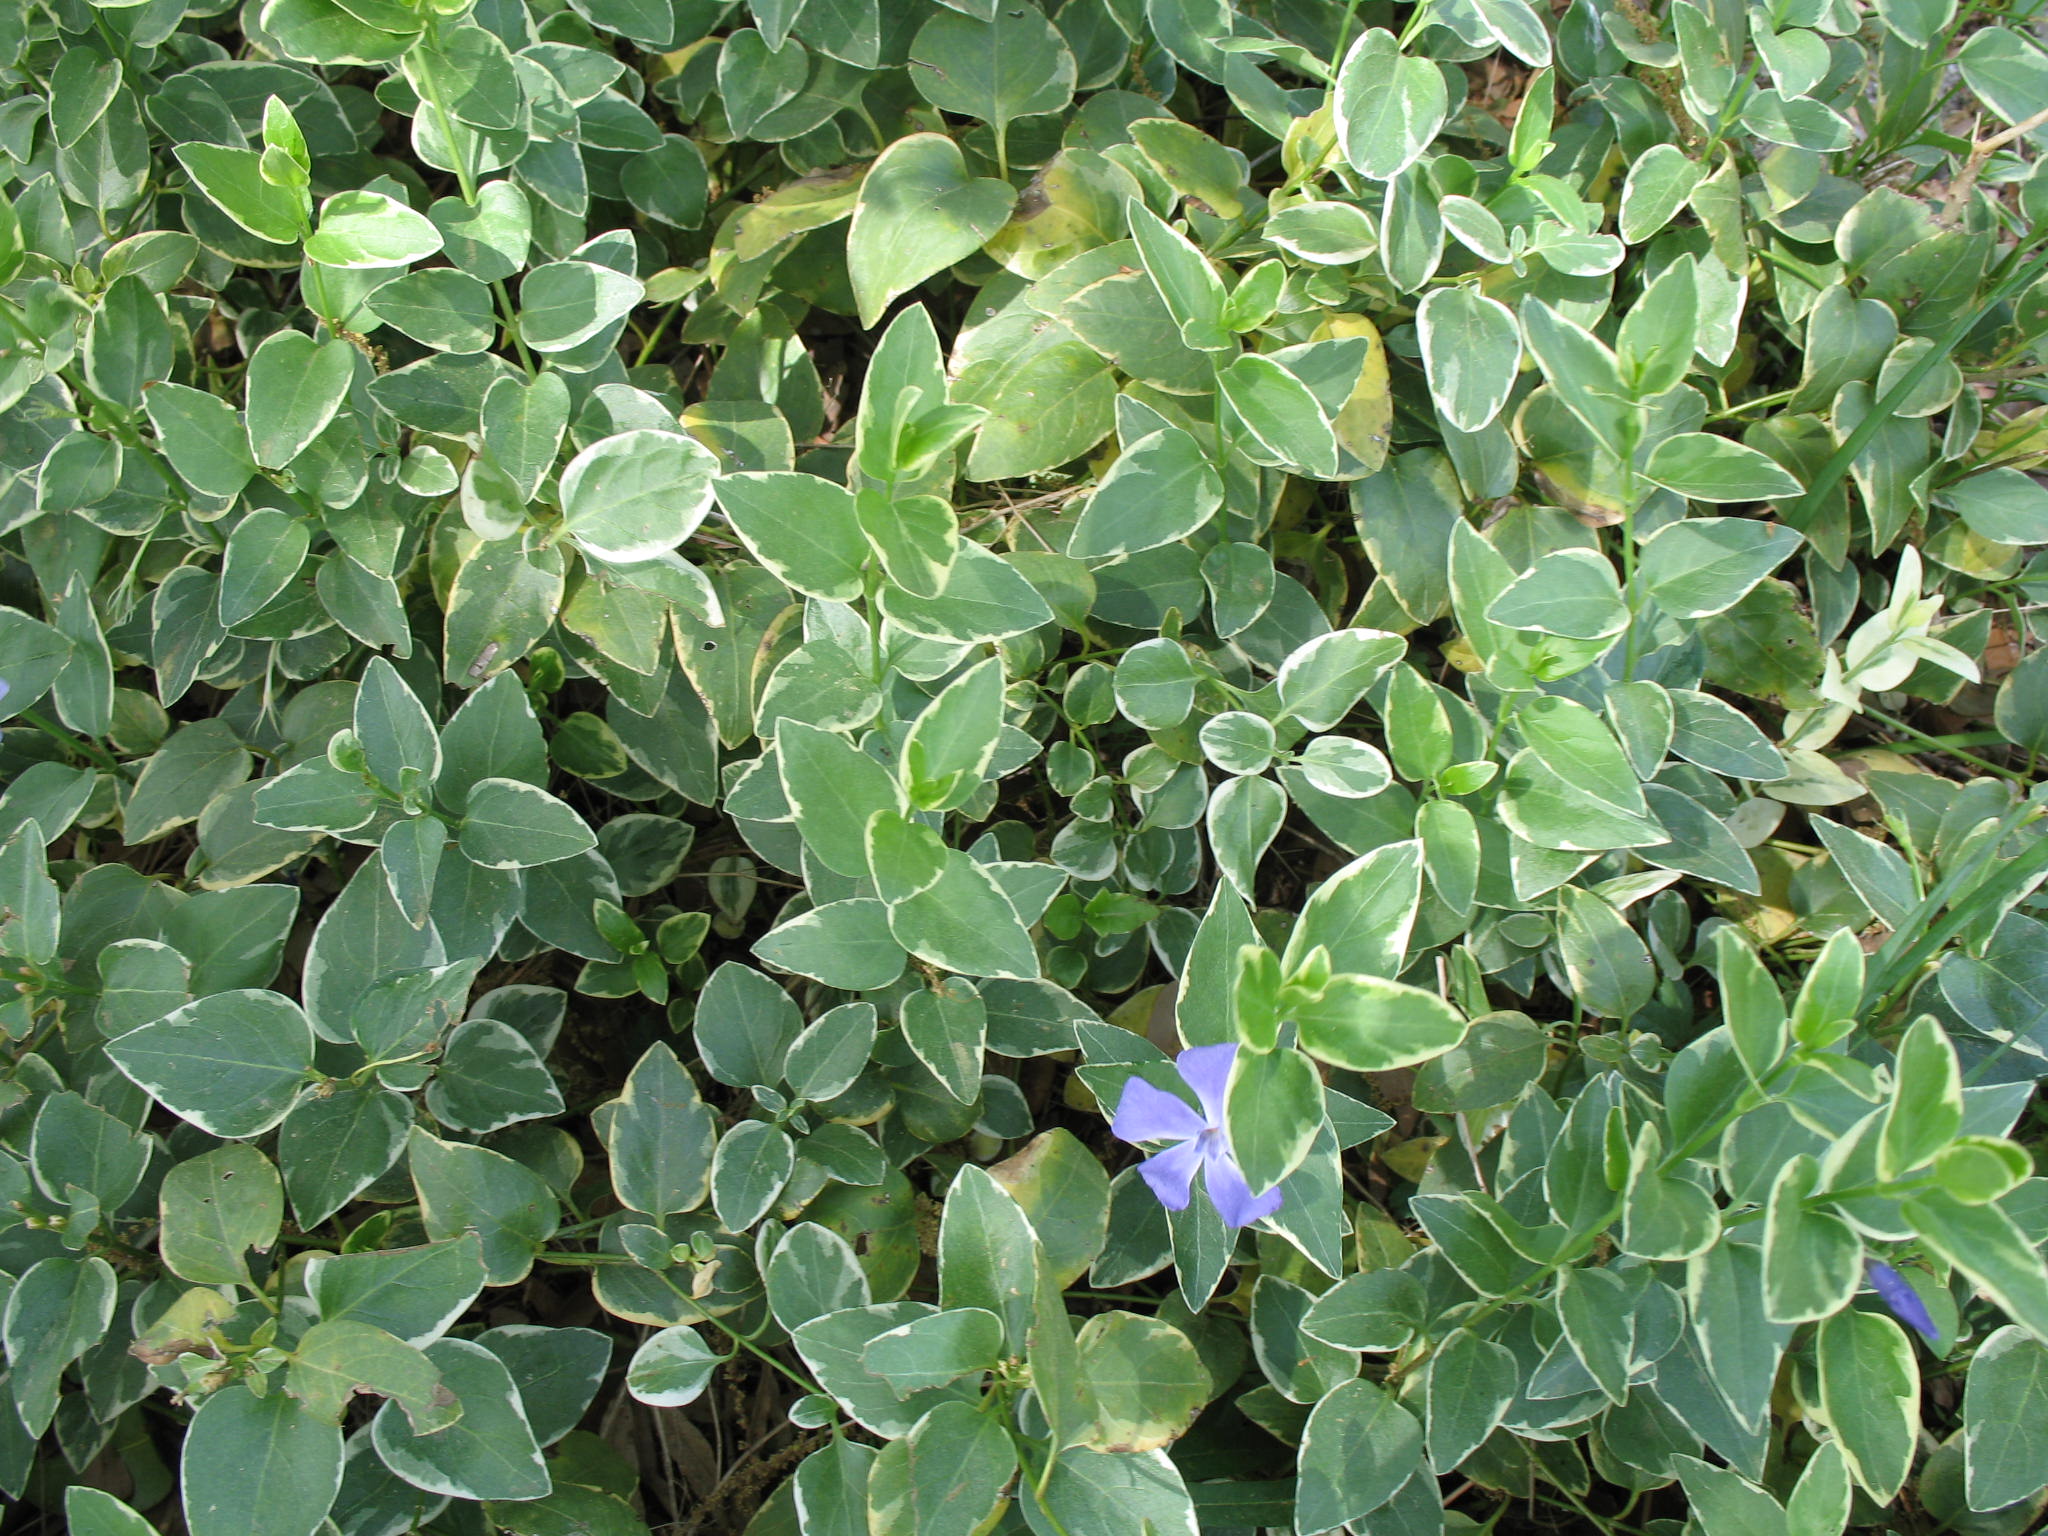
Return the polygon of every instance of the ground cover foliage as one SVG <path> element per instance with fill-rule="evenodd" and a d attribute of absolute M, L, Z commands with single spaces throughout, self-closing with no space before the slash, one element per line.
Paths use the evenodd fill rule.
<path fill-rule="evenodd" d="M 2024 0 L 1431 0 L 1416 6 L 1225 0 L 41 0 L 0 8 L 0 974 L 1 1479 L 7 1529 L 101 1536 L 541 1536 L 1588 1532 L 2021 1534 L 2048 1499 L 2048 1180 L 2035 1174 L 2048 1050 L 2043 600 L 2048 66 Z"/>

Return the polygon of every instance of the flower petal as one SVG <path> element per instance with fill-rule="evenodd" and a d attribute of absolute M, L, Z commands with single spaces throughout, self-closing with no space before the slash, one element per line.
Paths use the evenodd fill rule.
<path fill-rule="evenodd" d="M 1234 1042 L 1184 1049 L 1176 1059 L 1175 1066 L 1201 1102 L 1207 1125 L 1220 1128 L 1223 1123 L 1225 1091 L 1238 1048 Z"/>
<path fill-rule="evenodd" d="M 1867 1259 L 1866 1274 L 1873 1289 L 1896 1318 L 1918 1332 L 1931 1345 L 1939 1347 L 1939 1333 L 1922 1299 L 1902 1274 L 1890 1265 L 1875 1259 Z"/>
<path fill-rule="evenodd" d="M 1113 1135 L 1130 1142 L 1189 1139 L 1199 1135 L 1205 1127 L 1201 1116 L 1180 1098 L 1134 1075 L 1125 1083 L 1112 1126 Z"/>
<path fill-rule="evenodd" d="M 1216 1138 L 1205 1149 L 1204 1163 L 1206 1191 L 1226 1225 L 1232 1228 L 1247 1226 L 1276 1212 L 1283 1204 L 1283 1194 L 1278 1186 L 1258 1196 L 1253 1195 L 1235 1160 Z"/>
<path fill-rule="evenodd" d="M 1147 1159 L 1138 1165 L 1140 1174 L 1165 1209 L 1172 1211 L 1184 1210 L 1190 1203 L 1193 1177 L 1201 1158 L 1197 1141 L 1187 1139 Z"/>

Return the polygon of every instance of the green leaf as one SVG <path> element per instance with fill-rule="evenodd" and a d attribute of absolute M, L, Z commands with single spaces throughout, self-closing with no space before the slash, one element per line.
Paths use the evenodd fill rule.
<path fill-rule="evenodd" d="M 1773 1496 L 1734 1471 L 1684 1455 L 1670 1457 L 1671 1467 L 1678 1473 L 1694 1513 L 1703 1530 L 1750 1536 L 1783 1536 L 1787 1529 L 1784 1511 Z"/>
<path fill-rule="evenodd" d="M 943 588 L 935 598 L 919 598 L 892 583 L 881 591 L 881 610 L 896 626 L 920 638 L 965 645 L 999 641 L 1054 621 L 1051 608 L 1016 566 L 974 544 L 962 542 Z"/>
<path fill-rule="evenodd" d="M 920 132 L 891 142 L 874 162 L 862 182 L 847 239 L 847 270 L 863 327 L 873 327 L 892 300 L 945 267 L 973 252 L 1008 220 L 1016 195 L 1007 182 L 969 176 L 962 151 L 948 137 Z"/>
<path fill-rule="evenodd" d="M 1467 287 L 1432 289 L 1418 308 L 1416 325 L 1433 399 L 1446 422 L 1463 432 L 1478 432 L 1497 416 L 1513 388 L 1521 359 L 1520 331 L 1513 313 L 1504 305 Z"/>
<path fill-rule="evenodd" d="M 843 487 L 813 475 L 788 472 L 753 472 L 720 476 L 715 485 L 715 496 L 750 553 L 780 580 L 797 591 L 825 601 L 849 602 L 860 596 L 870 553 L 855 515 L 853 494 Z"/>
<path fill-rule="evenodd" d="M 124 807 L 124 836 L 130 844 L 148 843 L 198 817 L 212 800 L 246 780 L 252 758 L 226 721 L 217 717 L 182 726 L 145 764 Z"/>
<path fill-rule="evenodd" d="M 957 977 L 942 979 L 936 986 L 911 993 L 902 1003 L 900 1020 L 905 1043 L 956 1100 L 968 1104 L 978 1100 L 981 1093 L 981 1070 L 986 1041 L 987 1009 L 972 984 Z"/>
<path fill-rule="evenodd" d="M 80 1095 L 66 1091 L 45 1097 L 35 1115 L 29 1143 L 29 1162 L 41 1191 L 56 1203 L 73 1207 L 73 1221 L 89 1221 L 93 1205 L 104 1211 L 117 1209 L 135 1192 L 148 1166 L 152 1149 L 149 1141 Z"/>
<path fill-rule="evenodd" d="M 997 1510 L 1004 1488 L 1016 1472 L 1016 1453 L 999 1423 L 964 1402 L 943 1402 L 932 1408 L 904 1439 L 888 1441 L 872 1463 L 868 1487 L 869 1528 L 902 1532 L 909 1536 L 949 1536 L 975 1530 Z"/>
<path fill-rule="evenodd" d="M 166 457 L 177 474 L 202 495 L 223 499 L 238 495 L 256 469 L 242 421 L 232 404 L 216 395 L 164 381 L 147 390 L 142 403 Z"/>
<path fill-rule="evenodd" d="M 591 261 L 565 260 L 534 267 L 521 282 L 519 320 L 521 337 L 535 350 L 549 355 L 570 352 L 623 320 L 644 295 L 644 286 L 634 277 Z"/>
<path fill-rule="evenodd" d="M 328 1423 L 338 1422 L 357 1393 L 386 1397 L 403 1409 L 417 1432 L 434 1433 L 459 1419 L 462 1409 L 442 1383 L 439 1371 L 422 1351 L 371 1325 L 353 1321 L 316 1323 L 296 1345 L 284 1390 L 303 1404 L 308 1413 Z"/>
<path fill-rule="evenodd" d="M 1231 886 L 1246 899 L 1254 899 L 1257 865 L 1278 834 L 1290 803 L 1286 791 L 1270 779 L 1248 775 L 1232 778 L 1214 792 L 1205 810 L 1205 823 L 1212 855 Z"/>
<path fill-rule="evenodd" d="M 2036 1339 L 2048 1344 L 2048 1272 L 2036 1245 L 2007 1213 L 1995 1205 L 1968 1205 L 1939 1190 L 1931 1190 L 1903 1200 L 1900 1211 L 1930 1249 L 1963 1272 Z"/>
<path fill-rule="evenodd" d="M 636 429 L 608 437 L 580 452 L 561 473 L 563 524 L 579 547 L 602 559 L 623 564 L 667 554 L 695 531 L 709 511 L 718 461 L 708 448 L 678 431 Z"/>
<path fill-rule="evenodd" d="M 907 951 L 931 964 L 966 976 L 1031 980 L 1040 975 L 1036 949 L 1014 906 L 986 869 L 959 849 L 948 849 L 943 873 L 932 886 L 906 899 L 888 904 L 890 930 Z"/>
<path fill-rule="evenodd" d="M 666 1327 L 645 1339 L 635 1351 L 626 1371 L 626 1387 L 634 1398 L 655 1407 L 680 1407 L 694 1401 L 702 1394 L 725 1357 L 710 1349 L 695 1329 L 684 1326 Z"/>
<path fill-rule="evenodd" d="M 476 278 L 452 268 L 434 268 L 411 273 L 382 284 L 364 301 L 371 314 L 405 335 L 438 351 L 465 354 L 486 351 L 497 334 L 497 318 L 489 288 Z"/>
<path fill-rule="evenodd" d="M 1559 695 L 1542 695 L 1527 700 L 1513 717 L 1528 747 L 1553 775 L 1605 805 L 1630 817 L 1647 817 L 1648 807 L 1637 775 L 1612 732 L 1591 709 Z"/>
<path fill-rule="evenodd" d="M 1577 640 L 1600 640 L 1619 634 L 1628 626 L 1628 610 L 1610 562 L 1597 552 L 1584 549 L 1567 549 L 1542 556 L 1493 600 L 1485 615 L 1490 622 L 1514 629 L 1529 629 Z"/>
<path fill-rule="evenodd" d="M 917 32 L 910 45 L 910 80 L 921 96 L 941 110 L 975 118 L 1002 130 L 1017 117 L 1061 111 L 1071 101 L 1076 77 L 1076 62 L 1057 28 L 1034 6 L 997 6 L 982 19 L 946 9 L 937 10 Z"/>
<path fill-rule="evenodd" d="M 1920 1379 L 1911 1343 L 1892 1318 L 1849 1308 L 1828 1318 L 1819 1328 L 1816 1350 L 1821 1404 L 1856 1481 L 1878 1504 L 1887 1503 L 1897 1494 L 1911 1468 L 1920 1418 Z"/>
<path fill-rule="evenodd" d="M 1217 374 L 1217 383 L 1226 402 L 1251 433 L 1256 442 L 1282 466 L 1322 479 L 1335 479 L 1339 469 L 1338 448 L 1334 430 L 1315 395 L 1301 379 L 1270 357 L 1246 352 Z"/>
<path fill-rule="evenodd" d="M 202 142 L 186 142 L 173 145 L 173 154 L 197 187 L 236 224 L 264 241 L 293 246 L 310 230 L 310 203 L 303 191 L 273 185 L 261 175 L 261 156 L 257 151 Z"/>
<path fill-rule="evenodd" d="M 990 1169 L 991 1176 L 1015 1200 L 1040 1235 L 1042 1268 L 1053 1286 L 1072 1285 L 1102 1253 L 1110 1224 L 1111 1182 L 1097 1156 L 1069 1131 L 1055 1129 L 1036 1136 L 1018 1152 Z M 999 993 L 1003 984 L 993 984 L 989 991 Z"/>
<path fill-rule="evenodd" d="M 182 1278 L 198 1284 L 255 1286 L 248 1267 L 247 1250 L 267 1251 L 277 1238 L 283 1218 L 283 1184 L 268 1158 L 251 1145 L 231 1144 L 174 1166 L 164 1179 L 159 1198 L 162 1224 L 160 1248 L 165 1265 Z"/>
<path fill-rule="evenodd" d="M 733 1126 L 719 1142 L 713 1157 L 710 1197 L 721 1224 L 730 1231 L 745 1232 L 762 1219 L 781 1193 L 795 1165 L 795 1148 L 785 1132 L 760 1120 L 744 1120 Z"/>
<path fill-rule="evenodd" d="M 1526 345 L 1538 362 L 1550 386 L 1570 412 L 1582 422 L 1601 445 L 1618 458 L 1627 453 L 1635 414 L 1612 351 L 1582 326 L 1560 314 L 1542 301 L 1533 297 L 1523 300 L 1520 307 Z"/>
<path fill-rule="evenodd" d="M 1407 644 L 1400 636 L 1367 628 L 1346 628 L 1322 635 L 1293 651 L 1281 666 L 1278 678 L 1281 702 L 1286 712 L 1311 730 L 1324 731 L 1338 726 L 1363 694 L 1401 658 Z"/>
<path fill-rule="evenodd" d="M 1965 1472 L 1969 1507 L 1978 1510 L 1995 1510 L 2027 1500 L 2048 1487 L 2048 1447 L 2043 1444 L 2044 1426 L 2048 1426 L 2048 1348 L 2015 1325 L 1999 1328 L 1980 1345 L 1970 1367 L 1962 1407 Z"/>
<path fill-rule="evenodd" d="M 435 1340 L 473 1303 L 487 1280 L 480 1239 L 474 1232 L 450 1240 L 413 1247 L 339 1254 L 313 1253 L 306 1268 L 306 1288 L 323 1321 L 353 1320 L 377 1326 L 416 1346 Z"/>
<path fill-rule="evenodd" d="M 1183 345 L 1206 353 L 1234 352 L 1239 344 L 1226 324 L 1227 296 L 1223 283 L 1206 256 L 1187 238 L 1135 201 L 1126 208 L 1132 234 L 1145 268 L 1179 331 Z"/>
<path fill-rule="evenodd" d="M 235 526 L 223 555 L 218 602 L 221 625 L 232 629 L 247 622 L 282 594 L 298 575 L 310 544 L 311 532 L 305 520 L 273 508 L 255 508 Z"/>
<path fill-rule="evenodd" d="M 1518 1395 L 1521 1384 L 1520 1367 L 1511 1351 L 1471 1330 L 1459 1328 L 1441 1343 L 1427 1362 L 1426 1426 L 1430 1462 L 1439 1475 L 1449 1472 L 1478 1448 L 1501 1422 Z M 1382 1271 L 1358 1278 L 1401 1273 Z"/>
<path fill-rule="evenodd" d="M 1375 849 L 1337 871 L 1311 895 L 1289 937 L 1281 969 L 1292 976 L 1316 947 L 1327 949 L 1333 971 L 1367 977 L 1392 977 L 1400 974 L 1420 898 L 1421 880 L 1421 848 L 1412 840 Z"/>
<path fill-rule="evenodd" d="M 784 1059 L 783 1076 L 791 1093 L 799 1099 L 816 1102 L 831 1099 L 846 1091 L 868 1063 L 876 1032 L 876 1009 L 871 1003 L 847 1003 L 827 1011 L 803 1030 L 790 1045 Z"/>
<path fill-rule="evenodd" d="M 155 1528 L 127 1504 L 105 1492 L 82 1485 L 74 1485 L 66 1489 L 64 1511 L 67 1530 L 74 1536 L 153 1536 Z"/>
<path fill-rule="evenodd" d="M 1093 1397 L 1093 1414 L 1084 1444 L 1105 1452 L 1137 1452 L 1164 1448 L 1184 1433 L 1214 1392 L 1207 1370 L 1185 1334 L 1162 1320 L 1129 1312 L 1113 1311 L 1095 1315 L 1082 1326 L 1077 1342 L 1081 1365 Z"/>
<path fill-rule="evenodd" d="M 439 199 L 428 209 L 428 216 L 443 235 L 445 251 L 456 267 L 486 284 L 512 277 L 525 266 L 532 232 L 532 215 L 526 196 L 515 182 L 500 179 L 480 187 L 473 205 L 456 196 Z"/>
<path fill-rule="evenodd" d="M 1732 927 L 1716 932 L 1716 974 L 1721 986 L 1723 1015 L 1736 1050 L 1750 1079 L 1759 1086 L 1773 1073 L 1789 1043 L 1788 1016 L 1779 987 L 1747 941 Z"/>
<path fill-rule="evenodd" d="M 113 1319 L 117 1288 L 114 1272 L 103 1258 L 47 1257 L 29 1266 L 12 1286 L 0 1319 L 0 1336 L 10 1367 L 9 1385 L 16 1415 L 30 1436 L 40 1437 L 50 1424 L 58 1405 L 60 1381 L 66 1366 L 104 1339 Z"/>
<path fill-rule="evenodd" d="M 107 1053 L 129 1078 L 168 1108 L 214 1136 L 250 1138 L 278 1125 L 309 1076 L 313 1061 L 313 1034 L 299 1006 L 276 992 L 240 988 L 203 997 L 108 1044 Z"/>
<path fill-rule="evenodd" d="M 535 1253 L 560 1224 L 560 1208 L 548 1183 L 524 1164 L 482 1147 L 442 1141 L 415 1126 L 408 1145 L 408 1160 L 428 1237 L 438 1239 L 473 1230 L 482 1238 L 488 1282 L 495 1285 L 515 1284 L 529 1273 Z"/>
<path fill-rule="evenodd" d="M 1423 1464 L 1423 1430 L 1412 1414 L 1383 1389 L 1361 1378 L 1343 1383 L 1318 1401 L 1303 1433 L 1294 1525 L 1301 1536 L 1318 1536 L 1383 1505 Z"/>
<path fill-rule="evenodd" d="M 172 334 L 160 299 L 140 277 L 128 275 L 115 278 L 107 287 L 87 329 L 82 356 L 90 389 L 106 400 L 131 410 L 141 407 L 146 389 L 167 377 L 172 363 Z"/>
<path fill-rule="evenodd" d="M 592 1123 L 609 1156 L 611 1180 L 622 1206 L 654 1217 L 696 1209 L 708 1194 L 716 1119 L 670 1047 L 659 1042 L 649 1048 L 629 1074 L 619 1096 L 593 1110 Z"/>
<path fill-rule="evenodd" d="M 989 658 L 956 678 L 921 712 L 904 744 L 903 759 L 913 803 L 924 811 L 953 808 L 981 785 L 993 759 L 1003 725 L 1004 677 L 1000 658 Z"/>
<path fill-rule="evenodd" d="M 1418 1065 L 1459 1045 L 1468 1026 L 1456 1009 L 1434 993 L 1375 976 L 1337 975 L 1314 1002 L 1298 1004 L 1293 1011 L 1304 1050 L 1329 1064 L 1360 1071 L 1381 1071 Z"/>
<path fill-rule="evenodd" d="M 1419 158 L 1437 136 L 1449 110 L 1448 93 L 1442 76 L 1431 59 L 1405 56 L 1392 33 L 1377 27 L 1366 30 L 1351 48 L 1339 68 L 1332 105 L 1345 160 L 1363 176 L 1374 181 L 1390 181 Z"/>
<path fill-rule="evenodd" d="M 427 1088 L 426 1103 L 438 1121 L 463 1131 L 482 1135 L 518 1122 L 563 1113 L 564 1105 L 554 1078 L 531 1043 L 512 1026 L 487 1018 L 472 1018 L 455 1027 L 445 1039 L 435 1080 Z"/>
<path fill-rule="evenodd" d="M 1806 1206 L 1820 1178 L 1814 1159 L 1802 1152 L 1783 1165 L 1771 1187 L 1765 1223 L 1764 1264 L 1764 1296 L 1766 1316 L 1773 1322 L 1792 1323 L 1830 1316 L 1846 1304 L 1860 1285 L 1862 1241 L 1840 1216 Z"/>
<path fill-rule="evenodd" d="M 879 899 L 851 898 L 812 909 L 779 925 L 756 942 L 753 953 L 765 963 L 844 990 L 859 991 L 889 986 L 904 969 L 905 953 L 888 929 L 886 907 Z"/>
<path fill-rule="evenodd" d="M 1592 892 L 1566 885 L 1558 893 L 1557 947 L 1576 999 L 1597 1014 L 1626 1021 L 1649 1002 L 1656 982 L 1656 969 L 1646 948 L 1625 919 L 1611 904 Z"/>
<path fill-rule="evenodd" d="M 2048 493 L 2029 475 L 2018 469 L 2000 467 L 1984 470 L 1961 479 L 1941 494 L 1940 505 L 1952 506 L 1972 532 L 1997 543 L 2034 544 L 2048 538 Z"/>
<path fill-rule="evenodd" d="M 1240 1051 L 1233 1065 L 1226 1097 L 1225 1120 L 1231 1148 L 1252 1191 L 1257 1194 L 1273 1187 L 1303 1164 L 1324 1121 L 1322 1082 L 1312 1062 L 1298 1050 Z"/>
<path fill-rule="evenodd" d="M 1964 1120 L 1960 1068 L 1953 1045 L 1938 1021 L 1924 1014 L 1910 1025 L 1902 1038 L 1893 1064 L 1894 1088 L 1882 1127 L 1877 1155 L 1878 1178 L 1893 1180 L 1925 1164 L 1959 1134 Z"/>
<path fill-rule="evenodd" d="M 945 1308 L 979 1307 L 1001 1317 L 1009 1352 L 1021 1351 L 1036 1321 L 1033 1306 L 1041 1263 L 1035 1232 L 1021 1209 L 983 1168 L 970 1164 L 962 1168 L 947 1193 L 941 1217 L 938 1244 L 940 1299 Z"/>
<path fill-rule="evenodd" d="M 553 1486 L 509 1371 L 493 1352 L 467 1340 L 442 1339 L 426 1346 L 425 1354 L 462 1407 L 462 1417 L 452 1425 L 424 1435 L 415 1431 L 398 1403 L 388 1401 L 373 1420 L 373 1437 L 378 1457 L 407 1482 L 426 1491 L 466 1499 L 537 1499 Z"/>
<path fill-rule="evenodd" d="M 850 878 L 865 878 L 869 872 L 866 832 L 870 819 L 879 811 L 907 812 L 909 806 L 893 775 L 840 734 L 786 718 L 778 727 L 776 756 L 785 795 L 798 828 L 811 852 L 830 870 Z"/>
<path fill-rule="evenodd" d="M 1002 1318 L 982 1308 L 960 1307 L 925 1315 L 874 1337 L 862 1351 L 861 1366 L 872 1374 L 882 1377 L 900 1394 L 942 1386 L 965 1376 L 995 1367 L 1003 1347 L 1004 1333 Z"/>
<path fill-rule="evenodd" d="M 1661 143 L 1653 145 L 1631 163 L 1622 191 L 1618 229 L 1622 239 L 1631 246 L 1641 244 L 1671 221 L 1686 205 L 1701 178 L 1703 168 L 1674 143 Z"/>
<path fill-rule="evenodd" d="M 340 1428 L 309 1413 L 295 1398 L 276 1390 L 260 1398 L 239 1383 L 215 1393 L 201 1404 L 184 1439 L 180 1469 L 185 1519 L 193 1536 L 315 1536 L 342 1485 L 343 1446 Z"/>
<path fill-rule="evenodd" d="M 1678 618 L 1697 618 L 1729 610 L 1798 549 L 1803 540 L 1794 530 L 1749 519 L 1727 518 L 1687 518 L 1667 524 L 1641 543 L 1639 577 L 1661 607 Z"/>
<path fill-rule="evenodd" d="M 403 1147 L 411 1121 L 411 1102 L 395 1092 L 370 1084 L 338 1087 L 329 1097 L 306 1096 L 293 1107 L 279 1129 L 278 1159 L 297 1223 L 302 1230 L 319 1225 L 392 1167 Z"/>
<path fill-rule="evenodd" d="M 1205 526 L 1223 502 L 1223 483 L 1193 437 L 1176 427 L 1165 427 L 1138 439 L 1125 449 L 1095 487 L 1071 533 L 1066 552 L 1077 559 L 1102 559 L 1131 554 L 1187 538 Z"/>
<path fill-rule="evenodd" d="M 249 447 L 257 463 L 272 469 L 288 466 L 328 427 L 342 405 L 355 372 L 355 348 L 339 340 L 319 342 L 297 331 L 282 330 L 266 338 L 251 357 L 248 370 L 247 428 Z"/>
<path fill-rule="evenodd" d="M 1666 438 L 1651 451 L 1643 472 L 1651 479 L 1689 499 L 1713 502 L 1757 501 L 1796 496 L 1803 490 L 1801 482 L 1766 454 L 1743 444 L 1705 432 L 1688 432 Z"/>
<path fill-rule="evenodd" d="M 894 586 L 916 597 L 935 598 L 944 588 L 959 549 L 959 525 L 951 506 L 941 497 L 924 495 L 889 497 L 869 490 L 856 496 L 855 513 L 858 526 Z"/>
<path fill-rule="evenodd" d="M 567 804 L 533 785 L 514 779 L 493 777 L 481 780 L 470 787 L 457 843 L 465 856 L 482 867 L 498 869 L 523 868 L 573 857 L 596 846 L 597 839 L 580 816 Z"/>
<path fill-rule="evenodd" d="M 436 102 L 459 121 L 485 130 L 524 131 L 527 123 L 519 77 L 509 51 L 493 32 L 475 24 L 436 27 L 425 41 L 408 50 L 401 63 L 406 77 L 424 99 Z"/>
<path fill-rule="evenodd" d="M 444 237 L 432 222 L 389 196 L 362 189 L 354 189 L 331 196 L 322 204 L 317 231 L 304 245 L 308 259 L 343 269 L 388 267 L 425 259 L 441 251 Z"/>
<path fill-rule="evenodd" d="M 1147 1528 L 1174 1536 L 1194 1536 L 1198 1529 L 1196 1510 L 1178 1469 L 1164 1451 L 1113 1453 L 1076 1449 L 1061 1455 L 1052 1465 L 1043 1496 L 1027 1489 L 1033 1507 L 1042 1497 L 1045 1510 L 1068 1532 Z M 1049 1531 L 1055 1528 L 1047 1521 L 1033 1528 Z"/>
<path fill-rule="evenodd" d="M 740 963 L 728 962 L 714 970 L 697 1003 L 696 1046 L 711 1077 L 732 1087 L 773 1086 L 781 1082 L 787 1055 L 804 1028 L 802 1013 L 786 991 L 762 973 Z"/>

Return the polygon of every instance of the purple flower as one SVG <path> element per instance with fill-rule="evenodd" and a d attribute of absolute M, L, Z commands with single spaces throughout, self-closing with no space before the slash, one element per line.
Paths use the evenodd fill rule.
<path fill-rule="evenodd" d="M 1224 1124 L 1225 1091 L 1238 1047 L 1231 1043 L 1185 1049 L 1174 1065 L 1201 1105 L 1199 1113 L 1181 1098 L 1135 1076 L 1127 1081 L 1112 1124 L 1113 1134 L 1130 1142 L 1170 1141 L 1175 1144 L 1141 1162 L 1140 1173 L 1166 1210 L 1179 1211 L 1188 1207 L 1196 1168 L 1204 1168 L 1207 1194 L 1228 1227 L 1244 1227 L 1279 1210 L 1283 1197 L 1279 1187 L 1254 1197 L 1232 1150 Z"/>
<path fill-rule="evenodd" d="M 1866 1259 L 1866 1274 L 1871 1286 L 1892 1314 L 1920 1334 L 1931 1345 L 1939 1347 L 1939 1333 L 1921 1298 L 1904 1276 L 1892 1266 L 1875 1259 Z"/>

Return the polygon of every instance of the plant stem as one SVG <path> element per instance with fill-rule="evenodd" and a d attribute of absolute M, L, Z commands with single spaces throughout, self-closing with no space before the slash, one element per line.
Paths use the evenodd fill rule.
<path fill-rule="evenodd" d="M 111 771 L 119 770 L 119 761 L 105 750 L 83 737 L 75 735 L 33 709 L 23 709 L 17 712 L 19 717 L 66 748 L 67 752 L 74 752 L 84 756 L 101 768 Z"/>
<path fill-rule="evenodd" d="M 1891 729 L 1909 737 L 1923 745 L 1928 751 L 1943 754 L 1971 764 L 1990 774 L 2024 785 L 2028 780 L 2011 770 L 1997 765 L 1961 748 L 1954 737 L 1938 738 L 1924 733 L 1902 720 L 1866 703 L 1859 704 L 1860 712 Z M 1979 736 L 1988 735 L 1994 742 L 2005 738 L 1994 733 L 1972 733 Z"/>

